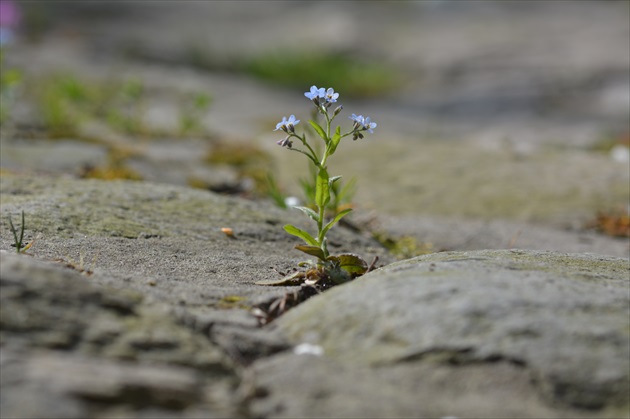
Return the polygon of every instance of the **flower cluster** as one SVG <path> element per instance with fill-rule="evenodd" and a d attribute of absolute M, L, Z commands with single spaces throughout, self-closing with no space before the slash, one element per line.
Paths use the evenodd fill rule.
<path fill-rule="evenodd" d="M 294 115 L 290 115 L 290 118 L 283 117 L 283 120 L 276 125 L 276 129 L 273 131 L 282 130 L 289 135 L 284 139 L 277 142 L 277 144 L 285 147 L 292 148 L 292 141 L 290 140 L 291 134 L 295 134 L 295 126 L 301 121 L 296 119 Z"/>
<path fill-rule="evenodd" d="M 312 100 L 317 107 L 323 106 L 327 108 L 337 101 L 338 96 L 339 98 L 339 93 L 336 93 L 332 87 L 327 89 L 323 88 L 318 88 L 314 85 L 310 88 L 310 92 L 305 92 L 304 95 L 311 100 Z"/>
<path fill-rule="evenodd" d="M 330 123 L 341 111 L 344 107 L 340 105 L 336 107 L 330 116 L 328 110 L 339 97 L 339 93 L 335 92 L 333 88 L 319 88 L 313 84 L 308 92 L 304 92 L 304 96 L 311 100 L 317 108 L 318 112 L 324 115 L 326 119 L 328 131 L 330 131 Z M 275 131 L 282 130 L 289 135 L 282 140 L 277 141 L 278 145 L 292 149 L 293 145 L 291 137 L 299 138 L 306 147 L 306 139 L 295 134 L 295 126 L 301 121 L 296 119 L 293 114 L 289 118 L 285 117 L 277 124 Z M 358 138 L 364 138 L 362 131 L 366 131 L 369 133 L 374 133 L 373 129 L 378 125 L 369 118 L 353 114 L 349 118 L 354 121 L 353 130 L 340 138 L 351 135 L 354 141 Z M 317 133 L 325 139 L 321 132 Z"/>
<path fill-rule="evenodd" d="M 371 122 L 370 117 L 364 117 L 361 115 L 357 115 L 353 114 L 349 118 L 354 121 L 353 129 L 354 127 L 353 136 L 353 140 L 356 140 L 358 138 L 365 138 L 361 132 L 362 131 L 366 131 L 369 133 L 374 133 L 373 129 L 378 125 L 374 122 Z"/>

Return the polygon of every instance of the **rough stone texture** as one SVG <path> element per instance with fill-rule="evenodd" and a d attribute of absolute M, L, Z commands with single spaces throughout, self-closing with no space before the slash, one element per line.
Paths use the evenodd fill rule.
<path fill-rule="evenodd" d="M 150 416 L 157 413 L 166 416 L 188 416 L 186 409 L 202 407 L 208 417 L 232 416 L 237 413 L 223 400 L 212 400 L 211 394 L 219 386 L 216 378 L 204 377 L 194 369 L 161 365 L 145 365 L 127 362 L 118 362 L 91 357 L 49 351 L 20 353 L 2 350 L 3 378 L 2 417 L 54 417 L 69 418 L 100 417 L 129 415 Z"/>
<path fill-rule="evenodd" d="M 248 414 L 236 388 L 240 382 L 241 368 L 257 359 L 287 349 L 289 345 L 279 334 L 258 328 L 258 321 L 248 310 L 257 302 L 281 296 L 287 288 L 255 286 L 254 281 L 278 277 L 270 267 L 286 270 L 303 259 L 280 227 L 288 214 L 268 204 L 226 197 L 200 190 L 148 183 L 90 181 L 59 177 L 16 176 L 4 174 L 0 179 L 1 212 L 0 249 L 0 347 L 2 351 L 2 417 L 130 417 L 230 417 Z M 380 255 L 385 262 L 391 260 L 375 242 L 340 228 L 332 237 L 331 249 L 356 251 L 366 255 Z M 15 255 L 8 217 L 19 227 L 21 210 L 25 210 L 25 241 L 35 241 L 27 255 Z M 236 234 L 231 239 L 219 229 L 230 226 Z M 312 227 L 297 218 L 297 224 L 304 228 Z"/>
<path fill-rule="evenodd" d="M 515 248 L 520 249 L 556 251 L 566 253 L 589 253 L 627 258 L 630 254 L 630 241 L 622 238 L 611 238 L 592 230 L 586 230 L 577 225 L 572 228 L 555 228 L 539 223 L 526 223 L 503 219 L 493 220 L 473 220 L 456 217 L 433 216 L 417 217 L 397 217 L 385 216 L 379 218 L 382 229 L 396 235 L 410 235 L 420 242 L 430 243 L 435 251 L 454 250 L 503 249 Z"/>
<path fill-rule="evenodd" d="M 525 385 L 527 394 L 535 393 L 532 410 L 524 403 L 520 408 L 487 403 L 485 414 L 498 416 L 509 415 L 536 416 L 536 409 L 549 408 L 554 415 L 560 415 L 563 409 L 586 409 L 596 416 L 609 411 L 628 412 L 630 384 L 630 266 L 628 260 L 587 255 L 523 251 L 476 251 L 433 254 L 389 265 L 347 285 L 335 288 L 321 297 L 306 302 L 281 318 L 276 326 L 294 343 L 307 342 L 323 346 L 325 356 L 348 365 L 368 366 L 388 377 L 391 383 L 410 383 L 416 380 L 438 399 L 434 404 L 445 406 L 449 396 L 436 393 L 444 377 L 438 370 L 450 369 L 448 376 L 454 381 L 471 379 L 472 386 L 482 399 L 475 406 L 485 405 L 479 386 L 484 375 L 491 375 L 515 396 Z M 463 405 L 451 405 L 453 411 L 438 410 L 440 415 L 468 416 L 470 411 Z M 433 407 L 420 397 L 417 408 Z M 273 378 L 264 381 L 273 389 Z M 400 384 L 401 392 L 410 387 Z M 488 401 L 497 396 L 489 394 Z"/>
<path fill-rule="evenodd" d="M 228 360 L 219 349 L 211 346 L 202 336 L 193 334 L 189 329 L 178 324 L 170 312 L 169 307 L 156 305 L 148 306 L 141 304 L 142 295 L 132 290 L 101 288 L 89 282 L 89 278 L 58 264 L 46 264 L 38 260 L 6 254 L 2 254 L 1 281 L 2 291 L 1 326 L 0 343 L 9 348 L 33 347 L 74 351 L 87 354 L 98 354 L 109 357 L 186 365 L 226 374 L 231 370 Z"/>
<path fill-rule="evenodd" d="M 280 228 L 288 213 L 269 205 L 176 186 L 134 182 L 106 182 L 5 174 L 0 178 L 1 208 L 0 334 L 3 416 L 102 417 L 237 417 L 376 416 L 381 417 L 454 416 L 463 417 L 628 417 L 628 260 L 610 257 L 525 251 L 492 251 L 440 253 L 393 264 L 311 299 L 262 329 L 248 310 L 257 302 L 280 296 L 290 287 L 271 288 L 255 286 L 254 281 L 277 276 L 269 267 L 287 269 L 302 259 Z M 385 264 L 392 261 L 374 242 L 340 227 L 331 237 L 333 251 L 353 251 L 366 256 L 380 255 Z M 9 213 L 17 225 L 21 208 L 26 213 L 26 241 L 36 240 L 27 255 L 15 255 L 8 226 Z M 286 351 L 302 341 L 322 345 L 326 355 L 319 357 Z M 225 225 L 234 228 L 236 239 L 229 238 L 219 230 Z"/>
<path fill-rule="evenodd" d="M 8 215 L 18 224 L 21 209 L 26 213 L 26 240 L 37 240 L 31 252 L 39 256 L 62 260 L 95 271 L 94 281 L 111 284 L 114 277 L 118 286 L 122 283 L 178 304 L 219 306 L 221 298 L 231 296 L 249 297 L 262 294 L 259 286 L 252 285 L 258 280 L 278 278 L 278 274 L 271 269 L 288 270 L 304 258 L 300 252 L 291 249 L 299 240 L 292 240 L 281 228 L 288 221 L 304 229 L 314 228 L 298 211 L 283 211 L 271 204 L 221 196 L 205 191 L 166 185 L 124 181 L 109 182 L 76 180 L 62 177 L 13 176 L 8 175 L 0 177 L 0 192 L 2 196 L 1 241 L 7 250 L 14 241 L 8 229 Z M 330 244 L 331 252 L 360 251 L 367 260 L 379 254 L 385 264 L 389 259 L 377 243 L 362 236 L 342 229 L 331 231 Z M 229 238 L 220 230 L 224 227 L 232 228 L 236 238 Z M 267 293 L 278 293 L 267 288 Z M 99 275 L 102 269 L 107 275 Z"/>
<path fill-rule="evenodd" d="M 300 89 L 278 88 L 240 74 L 212 71 L 212 65 L 291 48 L 334 50 L 393 64 L 405 77 L 402 88 L 371 100 L 351 101 L 339 85 L 345 110 L 372 116 L 379 124 L 375 136 L 340 147 L 330 172 L 359 177 L 358 208 L 379 210 L 386 232 L 411 235 L 450 250 L 516 247 L 628 257 L 628 242 L 579 231 L 597 210 L 628 204 L 628 162 L 589 148 L 628 132 L 629 93 L 628 2 L 367 2 L 357 9 L 352 3 L 299 1 L 288 4 L 276 2 L 164 2 L 149 6 L 135 2 L 23 3 L 46 17 L 39 40 L 22 39 L 3 51 L 4 66 L 16 66 L 32 77 L 68 72 L 91 81 L 138 79 L 147 87 L 145 124 L 159 132 L 176 130 L 181 92 L 205 92 L 214 103 L 202 121 L 212 138 L 133 138 L 92 121 L 78 127 L 78 138 L 42 139 L 40 111 L 19 99 L 14 117 L 0 132 L 0 289 L 0 417 L 448 417 L 628 417 L 628 260 L 530 251 L 437 254 L 401 263 L 315 298 L 263 329 L 248 310 L 257 302 L 280 296 L 290 288 L 261 288 L 253 282 L 277 277 L 270 267 L 285 271 L 303 259 L 281 228 L 288 219 L 306 229 L 300 213 L 284 212 L 266 203 L 222 197 L 203 191 L 165 185 L 202 184 L 211 189 L 240 190 L 246 182 L 235 168 L 208 164 L 205 158 L 214 140 L 258 145 L 273 156 L 277 179 L 289 193 L 304 172 L 303 161 L 275 144 L 279 137 L 271 130 L 282 115 L 295 114 L 304 121 L 310 109 Z M 75 176 L 87 165 L 107 164 L 112 148 L 131 153 L 125 164 L 153 183 L 78 181 L 58 174 Z M 331 251 L 351 251 L 389 263 L 394 259 L 365 236 L 334 228 Z M 36 242 L 26 255 L 14 256 L 7 217 L 18 223 L 21 209 L 26 213 L 26 240 Z M 325 356 L 301 355 L 286 350 L 303 340 L 323 344 Z M 235 240 L 222 233 L 221 227 L 234 228 Z M 42 177 L 12 175 L 37 172 Z"/>
<path fill-rule="evenodd" d="M 73 417 L 100 416 L 97 412 L 119 406 L 121 414 L 155 409 L 176 414 L 191 408 L 201 408 L 218 416 L 235 414 L 235 407 L 228 396 L 238 381 L 238 371 L 225 353 L 205 337 L 178 323 L 169 306 L 144 304 L 142 295 L 131 290 L 103 288 L 91 283 L 87 277 L 71 269 L 25 256 L 17 256 L 4 253 L 0 255 L 0 308 L 0 345 L 2 352 L 2 417 Z M 225 395 L 215 401 L 210 397 L 212 393 Z"/>

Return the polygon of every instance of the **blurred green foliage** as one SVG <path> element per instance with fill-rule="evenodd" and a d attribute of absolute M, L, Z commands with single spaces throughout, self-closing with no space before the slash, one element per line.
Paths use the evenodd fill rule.
<path fill-rule="evenodd" d="M 14 68 L 4 68 L 3 55 L 2 49 L 0 47 L 0 125 L 10 120 L 12 113 L 15 100 L 18 93 L 18 89 L 22 82 L 23 76 L 19 70 Z"/>
<path fill-rule="evenodd" d="M 268 183 L 268 174 L 271 170 L 273 166 L 273 162 L 271 156 L 265 151 L 253 144 L 242 142 L 226 140 L 214 143 L 205 158 L 206 163 L 213 165 L 226 165 L 235 168 L 241 179 L 250 179 L 253 183 L 251 192 L 255 195 L 268 195 L 269 186 Z"/>
<path fill-rule="evenodd" d="M 383 231 L 372 231 L 372 237 L 387 249 L 389 252 L 400 260 L 406 259 L 434 252 L 432 244 L 419 242 L 414 237 L 405 235 L 397 237 L 389 234 Z"/>
<path fill-rule="evenodd" d="M 179 131 L 181 136 L 198 133 L 204 130 L 201 124 L 201 116 L 209 109 L 211 102 L 211 98 L 209 95 L 202 93 L 197 93 L 192 95 L 183 103 L 179 118 Z"/>
<path fill-rule="evenodd" d="M 40 78 L 23 76 L 19 70 L 12 69 L 5 71 L 3 68 L 1 80 L 2 86 L 0 123 L 10 119 L 13 103 L 18 99 L 33 104 L 43 129 L 50 138 L 81 138 L 81 125 L 88 121 L 100 121 L 117 133 L 137 137 L 157 137 L 161 136 L 178 137 L 207 134 L 200 121 L 211 104 L 211 98 L 208 94 L 195 92 L 182 92 L 177 95 L 178 122 L 177 126 L 167 131 L 153 129 L 147 125 L 146 116 L 149 103 L 153 100 L 151 92 L 141 79 L 132 78 L 126 79 L 90 80 L 78 77 L 71 73 L 59 73 Z M 19 85 L 25 86 L 16 95 L 14 87 Z"/>
<path fill-rule="evenodd" d="M 81 80 L 72 74 L 65 73 L 51 76 L 41 82 L 40 94 L 36 103 L 42 116 L 45 129 L 51 137 L 55 138 L 72 136 L 80 136 L 78 128 L 82 122 L 91 119 L 102 120 L 115 131 L 134 136 L 142 136 L 148 133 L 144 123 L 146 95 L 146 90 L 142 82 L 136 79 L 97 82 Z"/>
<path fill-rule="evenodd" d="M 79 123 L 91 110 L 93 104 L 98 103 L 100 92 L 84 84 L 72 75 L 55 75 L 43 82 L 37 97 L 37 104 L 45 129 L 49 136 L 56 138 L 73 136 L 77 135 Z"/>
<path fill-rule="evenodd" d="M 378 96 L 400 85 L 400 76 L 392 69 L 381 63 L 359 61 L 345 54 L 333 53 L 293 52 L 262 54 L 244 64 L 243 68 L 245 72 L 262 79 L 278 84 L 303 88 L 307 88 L 312 85 L 331 87 L 348 97 L 363 98 Z"/>

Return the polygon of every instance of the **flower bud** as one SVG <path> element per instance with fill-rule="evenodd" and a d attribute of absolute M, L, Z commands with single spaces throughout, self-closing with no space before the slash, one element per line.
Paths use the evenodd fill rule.
<path fill-rule="evenodd" d="M 363 134 L 358 131 L 356 131 L 355 133 L 354 131 L 353 138 L 351 139 L 356 140 L 359 138 L 359 139 L 363 139 L 364 138 Z"/>
<path fill-rule="evenodd" d="M 291 148 L 292 146 L 292 141 L 290 140 L 290 136 L 288 136 L 283 140 L 281 140 L 277 141 L 277 144 L 283 147 L 286 147 Z"/>
<path fill-rule="evenodd" d="M 333 117 L 337 116 L 340 113 L 343 108 L 342 104 L 341 106 L 340 104 L 337 108 L 336 107 L 333 113 Z"/>

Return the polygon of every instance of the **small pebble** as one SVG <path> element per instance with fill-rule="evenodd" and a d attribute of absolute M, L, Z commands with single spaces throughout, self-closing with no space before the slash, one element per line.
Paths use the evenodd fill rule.
<path fill-rule="evenodd" d="M 307 343 L 303 343 L 298 345 L 293 349 L 293 353 L 297 355 L 307 355 L 322 356 L 324 353 L 323 348 L 320 346 Z"/>

